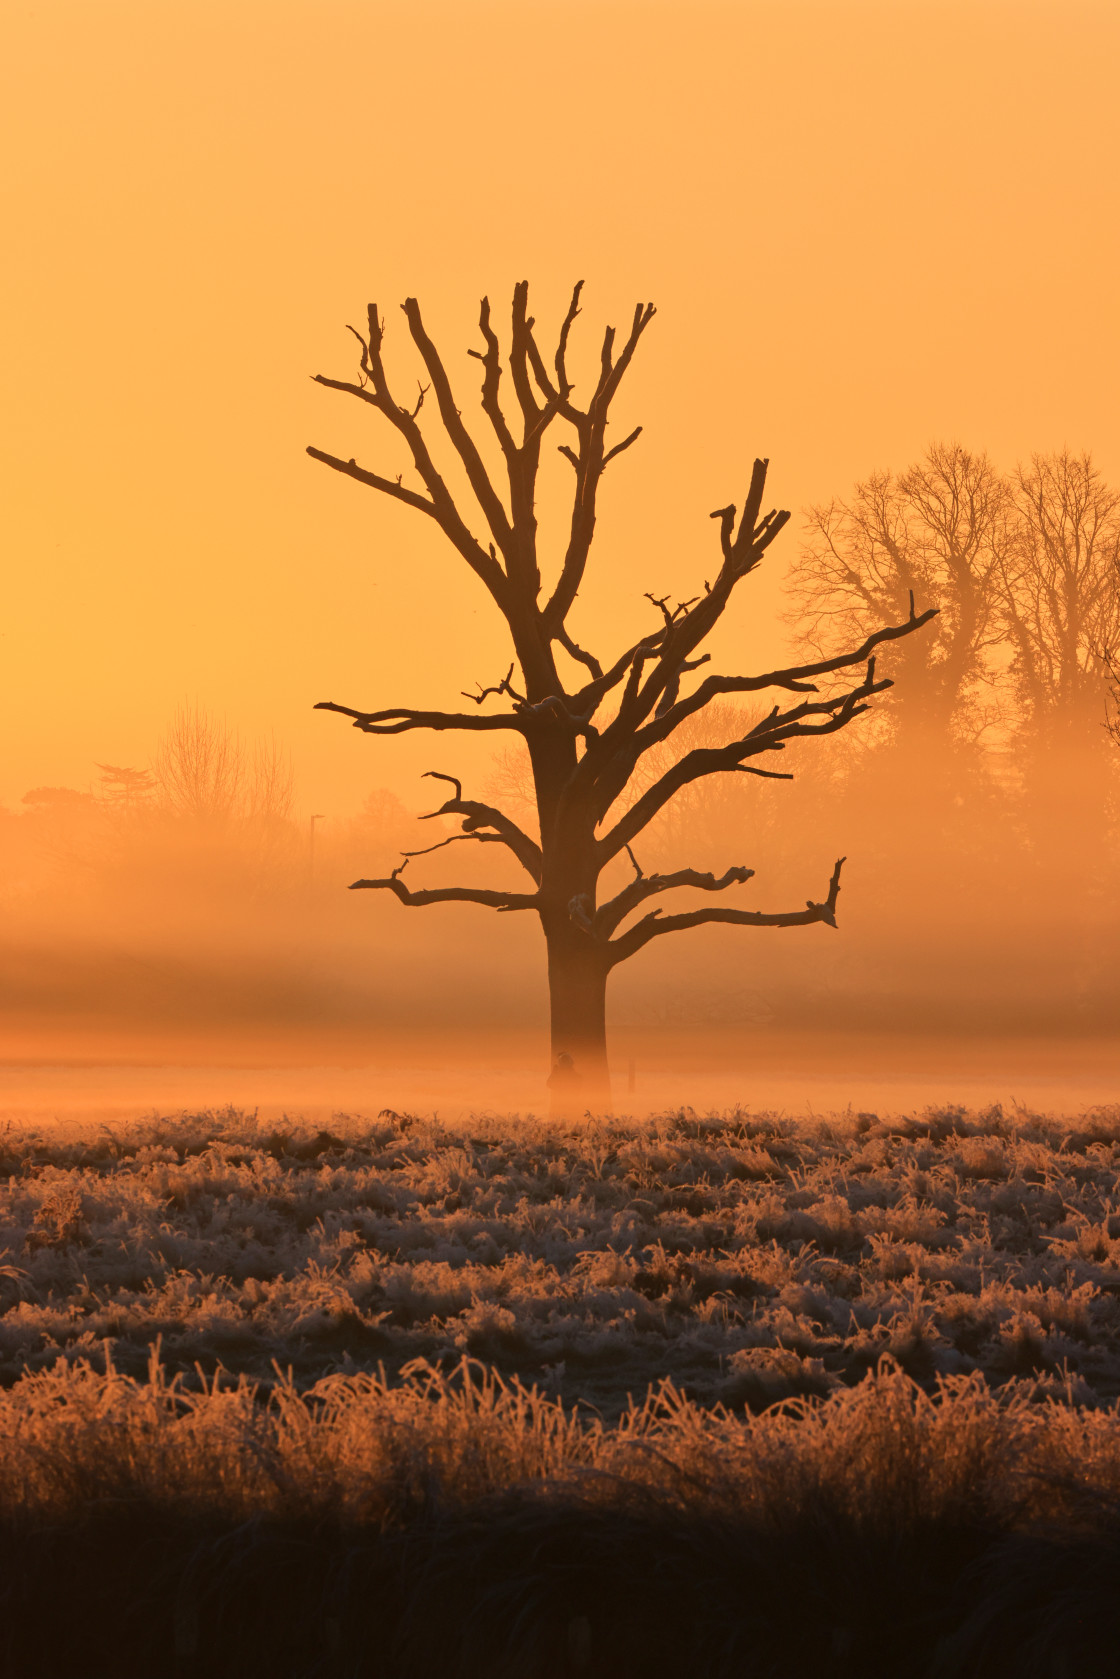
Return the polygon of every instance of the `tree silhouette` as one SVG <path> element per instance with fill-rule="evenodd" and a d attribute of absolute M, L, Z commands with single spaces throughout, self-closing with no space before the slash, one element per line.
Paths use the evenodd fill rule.
<path fill-rule="evenodd" d="M 1035 855 L 1047 878 L 1049 902 L 1062 903 L 1081 944 L 1076 983 L 1086 1000 L 1093 984 L 1092 948 L 1103 896 L 1111 893 L 1116 864 L 1109 843 L 1115 793 L 1108 752 L 1109 682 L 1120 648 L 1120 494 L 1107 484 L 1087 452 L 1078 456 L 1064 449 L 1019 467 L 1014 478 L 1015 536 L 1003 573 L 1007 635 L 1014 651 L 1010 673 L 1019 697 L 1022 717 L 1019 744 L 1026 791 L 1033 807 L 1032 834 Z"/>
<path fill-rule="evenodd" d="M 641 426 L 608 445 L 608 411 L 655 310 L 638 304 L 624 340 L 606 327 L 594 388 L 581 408 L 568 367 L 569 337 L 579 311 L 582 282 L 575 287 L 549 361 L 541 351 L 524 281 L 515 287 L 508 358 L 515 419 L 499 400 L 504 360 L 487 298 L 480 308 L 481 408 L 501 455 L 505 481 L 500 490 L 462 417 L 443 360 L 425 329 L 416 299 L 401 306 L 428 380 L 410 408 L 390 392 L 382 352 L 384 323 L 372 303 L 366 321 L 357 378 L 316 380 L 373 408 L 405 441 L 420 487 L 311 447 L 311 457 L 433 520 L 480 581 L 508 626 L 514 659 L 504 677 L 469 697 L 476 709 L 457 713 L 402 707 L 363 710 L 326 700 L 317 708 L 342 713 L 366 734 L 389 735 L 415 730 L 511 733 L 523 738 L 531 760 L 540 842 L 496 806 L 464 797 L 460 779 L 438 770 L 426 772 L 454 790 L 432 816 L 456 817 L 462 830 L 426 850 L 468 840 L 505 847 L 530 879 L 531 890 L 507 891 L 468 886 L 412 887 L 401 878 L 413 852 L 386 878 L 355 881 L 352 888 L 389 891 L 410 908 L 457 901 L 539 916 L 547 945 L 554 1089 L 559 1106 L 608 1101 L 604 996 L 611 970 L 659 937 L 712 922 L 763 928 L 835 923 L 842 859 L 836 862 L 822 900 L 780 912 L 710 905 L 668 913 L 651 901 L 683 887 L 715 895 L 748 882 L 754 871 L 736 864 L 718 875 L 688 868 L 645 874 L 631 847 L 676 794 L 702 777 L 733 772 L 792 780 L 753 761 L 796 740 L 846 728 L 891 682 L 875 674 L 875 648 L 911 634 L 936 614 L 915 612 L 913 596 L 903 620 L 876 629 L 839 654 L 753 675 L 690 675 L 711 659 L 700 647 L 789 518 L 787 511 L 762 512 L 767 462 L 756 459 L 744 505 L 717 508 L 719 539 L 713 578 L 694 599 L 647 597 L 659 618 L 654 628 L 602 659 L 576 643 L 566 625 L 589 563 L 603 473 L 639 438 Z M 643 757 L 716 698 L 773 691 L 789 695 L 719 746 L 688 749 L 644 788 L 638 773 Z M 542 448 L 553 427 L 565 434 L 558 446 L 575 475 L 559 575 L 546 584 L 539 569 L 535 503 Z M 474 504 L 460 508 L 433 458 L 419 415 L 431 392 L 441 428 L 467 478 Z M 599 889 L 603 871 L 626 855 L 634 877 L 604 900 Z M 822 698 L 813 679 L 863 665 L 859 681 Z"/>
<path fill-rule="evenodd" d="M 904 681 L 901 697 L 891 708 L 898 742 L 914 754 L 942 750 L 948 741 L 976 740 L 988 720 L 977 695 L 992 651 L 1002 640 L 999 580 L 1008 545 L 1009 488 L 986 457 L 953 443 L 932 445 L 923 459 L 901 473 L 878 472 L 856 485 L 851 497 L 812 508 L 801 554 L 791 570 L 788 588 L 805 647 L 822 654 L 834 651 L 904 612 L 911 591 L 940 607 L 936 633 L 896 651 L 890 666 Z"/>
<path fill-rule="evenodd" d="M 167 811 L 202 828 L 220 829 L 238 821 L 262 828 L 284 823 L 291 814 L 293 778 L 290 760 L 272 739 L 259 739 L 248 747 L 230 726 L 195 703 L 185 702 L 178 707 L 157 746 L 153 770 L 153 784 Z"/>
<path fill-rule="evenodd" d="M 985 750 L 1012 708 L 998 682 L 1005 633 L 1000 614 L 1000 579 L 1009 544 L 1010 489 L 986 455 L 951 441 L 934 443 L 904 471 L 878 470 L 855 484 L 848 495 L 809 509 L 800 553 L 788 573 L 786 588 L 803 655 L 833 653 L 901 616 L 912 593 L 940 610 L 931 633 L 894 645 L 880 663 L 900 685 L 879 710 L 880 727 L 865 733 L 861 755 L 850 754 L 831 791 L 875 884 L 871 888 L 881 914 L 897 903 L 901 835 L 910 868 L 926 882 L 928 904 L 957 898 L 962 867 L 973 868 L 977 846 L 990 829 L 1006 766 Z"/>
<path fill-rule="evenodd" d="M 101 804 L 126 817 L 147 806 L 156 794 L 158 785 L 152 770 L 98 762 L 97 767 L 100 772 L 98 797 Z"/>
<path fill-rule="evenodd" d="M 1066 745 L 1071 734 L 1095 738 L 1111 669 L 1120 650 L 1120 494 L 1106 484 L 1088 453 L 1076 456 L 1065 449 L 1049 456 L 1033 455 L 1030 466 L 1017 469 L 1013 490 L 1015 510 L 1014 541 L 1001 569 L 1007 634 L 1014 649 L 1013 675 L 1020 692 L 1026 724 L 1035 739 L 1048 745 Z"/>

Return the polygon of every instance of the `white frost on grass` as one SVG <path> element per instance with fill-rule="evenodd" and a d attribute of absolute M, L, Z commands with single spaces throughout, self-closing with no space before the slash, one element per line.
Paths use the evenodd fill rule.
<path fill-rule="evenodd" d="M 277 1364 L 304 1390 L 330 1375 L 383 1368 L 391 1380 L 418 1357 L 449 1368 L 466 1353 L 570 1403 L 580 1399 L 610 1420 L 667 1376 L 698 1405 L 758 1408 L 795 1395 L 822 1395 L 857 1382 L 886 1353 L 929 1391 L 941 1377 L 980 1373 L 993 1386 L 1028 1377 L 1035 1393 L 1094 1405 L 1120 1396 L 1120 1108 L 1099 1109 L 1077 1120 L 949 1108 L 891 1120 L 865 1115 L 807 1121 L 736 1111 L 700 1119 L 689 1110 L 645 1121 L 607 1120 L 566 1127 L 486 1116 L 465 1129 L 392 1113 L 373 1121 L 338 1115 L 331 1133 L 272 1132 L 234 1111 L 151 1119 L 120 1133 L 67 1141 L 29 1133 L 0 1138 L 0 1381 L 111 1351 L 117 1370 L 140 1377 L 158 1337 L 166 1369 L 198 1384 L 197 1367 L 273 1382 Z"/>

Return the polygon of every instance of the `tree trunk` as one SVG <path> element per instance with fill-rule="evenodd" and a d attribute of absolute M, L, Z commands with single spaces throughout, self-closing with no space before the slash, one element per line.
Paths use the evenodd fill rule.
<path fill-rule="evenodd" d="M 547 934 L 551 1027 L 552 1072 L 549 1080 L 553 1118 L 577 1118 L 585 1112 L 609 1112 L 611 1099 L 607 1059 L 605 1001 L 609 966 L 604 953 L 581 930 L 570 924 Z"/>

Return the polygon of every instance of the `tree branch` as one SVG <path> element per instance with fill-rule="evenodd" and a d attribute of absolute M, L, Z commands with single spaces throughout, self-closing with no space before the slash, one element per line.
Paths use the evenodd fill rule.
<path fill-rule="evenodd" d="M 524 734 L 521 720 L 513 714 L 487 715 L 456 714 L 406 709 L 390 709 L 374 712 L 364 712 L 333 702 L 317 702 L 313 708 L 335 712 L 350 717 L 354 727 L 365 733 L 380 735 L 394 735 L 416 729 L 476 731 L 508 730 Z"/>
<path fill-rule="evenodd" d="M 571 328 L 580 312 L 579 303 L 584 281 L 580 280 L 574 286 L 568 309 L 560 331 L 554 364 L 557 381 L 557 394 L 566 401 L 573 387 L 567 373 L 566 362 L 567 347 Z"/>
<path fill-rule="evenodd" d="M 381 352 L 384 329 L 375 303 L 367 308 L 368 338 L 349 328 L 361 346 L 360 383 L 334 380 L 322 375 L 313 375 L 314 381 L 332 389 L 343 391 L 376 408 L 407 443 L 416 469 L 431 498 L 432 514 L 452 544 L 484 583 L 503 612 L 508 582 L 497 560 L 485 551 L 465 524 L 433 460 L 415 414 L 396 402 L 389 390 Z M 324 459 L 322 452 L 308 451 L 316 458 Z M 376 487 L 392 480 L 382 480 Z"/>
<path fill-rule="evenodd" d="M 527 703 L 524 696 L 512 688 L 512 677 L 515 666 L 512 662 L 507 673 L 497 684 L 484 688 L 478 683 L 479 692 L 475 695 L 465 691 L 461 691 L 463 697 L 467 698 L 477 705 L 481 705 L 489 696 L 507 697 L 521 707 Z"/>
<path fill-rule="evenodd" d="M 721 908 L 706 908 L 671 916 L 664 916 L 656 909 L 609 945 L 612 966 L 630 957 L 655 937 L 705 924 L 722 923 L 736 925 L 790 927 L 821 923 L 836 928 L 836 908 L 843 857 L 835 865 L 824 903 L 807 902 L 805 910 L 773 913 L 745 911 Z"/>
<path fill-rule="evenodd" d="M 599 379 L 586 411 L 577 410 L 551 383 L 538 354 L 533 366 L 539 383 L 546 392 L 563 398 L 560 411 L 575 425 L 579 443 L 578 452 L 565 450 L 575 467 L 576 477 L 567 549 L 556 587 L 542 614 L 546 625 L 552 631 L 563 625 L 575 599 L 585 569 L 595 528 L 597 488 L 606 463 L 605 434 L 610 403 L 638 345 L 641 336 L 656 312 L 652 304 L 636 305 L 629 335 L 616 360 L 613 356 L 614 329 L 608 327 L 604 336 Z M 566 381 L 564 362 L 568 328 L 574 315 L 570 309 L 557 358 L 558 378 Z M 617 454 L 636 440 L 633 432 L 609 454 Z"/>
<path fill-rule="evenodd" d="M 605 859 L 616 854 L 640 833 L 671 798 L 686 785 L 708 774 L 739 770 L 743 759 L 765 752 L 783 749 L 790 739 L 834 732 L 844 727 L 867 709 L 866 700 L 894 685 L 889 679 L 875 680 L 874 660 L 870 660 L 864 683 L 844 694 L 821 701 L 805 701 L 783 713 L 777 706 L 743 737 L 720 748 L 699 748 L 687 753 L 635 802 L 598 844 L 599 854 Z M 610 731 L 605 731 L 599 743 L 600 747 Z M 807 721 L 815 717 L 824 719 L 820 722 Z"/>
<path fill-rule="evenodd" d="M 471 831 L 452 835 L 428 847 L 402 851 L 401 856 L 408 859 L 428 855 L 448 846 L 464 841 L 475 841 L 481 843 L 506 844 L 501 836 L 495 833 L 477 832 Z"/>
<path fill-rule="evenodd" d="M 519 447 L 501 409 L 498 394 L 501 373 L 500 344 L 490 324 L 489 300 L 482 299 L 479 324 L 486 343 L 486 353 L 470 352 L 484 363 L 482 406 L 491 421 L 505 459 L 510 492 L 512 535 L 507 554 L 507 573 L 516 576 L 535 602 L 541 583 L 536 554 L 535 489 L 543 434 L 563 404 L 558 394 L 548 399 L 542 409 L 535 398 L 530 368 L 533 321 L 527 316 L 528 287 L 524 280 L 515 287 L 512 312 L 512 340 L 509 359 L 515 394 L 522 410 L 522 441 Z"/>
<path fill-rule="evenodd" d="M 462 817 L 462 834 L 455 838 L 472 837 L 484 839 L 489 837 L 477 831 L 486 828 L 494 830 L 493 836 L 510 850 L 539 886 L 542 874 L 542 857 L 540 847 L 509 818 L 496 807 L 481 802 L 463 799 L 461 785 L 457 778 L 437 772 L 425 772 L 425 777 L 449 781 L 455 788 L 455 795 L 436 810 L 424 814 L 419 820 L 429 820 L 446 814 Z"/>
<path fill-rule="evenodd" d="M 656 648 L 656 664 L 647 677 L 644 668 L 651 656 L 641 644 L 632 652 L 627 682 L 615 720 L 602 733 L 596 750 L 587 752 L 566 792 L 569 799 L 585 797 L 589 783 L 603 782 L 610 794 L 599 806 L 604 812 L 619 794 L 643 749 L 632 750 L 641 726 L 656 710 L 664 714 L 658 725 L 661 739 L 677 725 L 667 720 L 678 713 L 672 701 L 691 655 L 722 616 L 735 585 L 752 570 L 790 517 L 788 512 L 772 512 L 759 522 L 757 518 L 766 477 L 767 461 L 756 459 L 740 525 L 736 534 L 734 504 L 711 515 L 720 519 L 723 560 L 714 584 L 705 584 L 705 595 L 669 608 L 667 601 L 647 596 L 662 612 L 664 623 Z M 666 707 L 659 704 L 668 690 L 672 696 Z"/>
<path fill-rule="evenodd" d="M 482 297 L 480 304 L 480 328 L 486 344 L 485 353 L 467 351 L 482 362 L 484 370 L 481 407 L 490 420 L 511 473 L 514 469 L 517 456 L 517 447 L 500 405 L 499 390 L 501 375 L 500 346 L 490 321 L 490 306 L 488 297 Z"/>
<path fill-rule="evenodd" d="M 433 517 L 438 518 L 435 504 L 427 497 L 406 488 L 398 481 L 384 478 L 358 466 L 353 458 L 347 461 L 308 445 L 306 452 L 312 458 L 366 486 L 377 490 Z M 320 379 L 319 382 L 339 388 L 334 382 Z"/>
<path fill-rule="evenodd" d="M 867 636 L 851 653 L 747 677 L 710 676 L 702 681 L 694 692 L 663 710 L 659 703 L 654 720 L 633 732 L 619 731 L 616 740 L 608 729 L 600 736 L 604 749 L 598 756 L 607 761 L 601 765 L 589 754 L 580 767 L 581 776 L 596 775 L 601 812 L 606 811 L 621 792 L 640 757 L 651 748 L 666 740 L 681 723 L 708 705 L 717 696 L 779 688 L 794 692 L 818 692 L 813 679 L 869 660 L 879 645 L 910 635 L 939 614 L 934 607 L 917 616 L 912 597 L 910 617 L 901 624 L 889 625 Z M 664 634 L 669 637 L 673 628 L 667 624 Z M 673 691 L 666 685 L 662 697 Z M 630 686 L 637 690 L 637 679 Z"/>
<path fill-rule="evenodd" d="M 571 705 L 580 711 L 594 713 L 603 700 L 627 675 L 637 657 L 645 659 L 657 652 L 666 632 L 662 628 L 628 648 L 608 670 L 595 676 L 593 680 L 571 697 Z"/>
<path fill-rule="evenodd" d="M 444 428 L 464 467 L 469 481 L 495 540 L 509 561 L 512 553 L 513 531 L 510 519 L 490 480 L 477 448 L 466 427 L 454 399 L 449 379 L 439 354 L 424 328 L 417 299 L 409 297 L 401 306 L 414 341 L 429 372 Z"/>
<path fill-rule="evenodd" d="M 806 664 L 775 670 L 749 677 L 711 676 L 701 682 L 695 692 L 659 715 L 656 723 L 639 731 L 635 738 L 640 754 L 667 736 L 685 719 L 704 707 L 715 697 L 731 693 L 759 692 L 769 688 L 781 688 L 791 691 L 817 692 L 816 684 L 810 679 L 866 662 L 879 645 L 910 635 L 940 614 L 938 608 L 931 608 L 915 616 L 911 598 L 911 616 L 901 624 L 889 625 L 867 636 L 861 644 L 851 652 Z"/>
<path fill-rule="evenodd" d="M 604 454 L 600 470 L 604 469 L 610 461 L 617 457 L 634 443 L 642 433 L 643 427 L 638 425 L 627 437 Z"/>
<path fill-rule="evenodd" d="M 596 911 L 592 922 L 596 936 L 606 937 L 613 933 L 628 913 L 652 896 L 681 887 L 692 887 L 711 892 L 722 891 L 733 885 L 744 883 L 754 876 L 755 870 L 739 866 L 730 868 L 721 876 L 686 868 L 667 874 L 641 875 Z"/>
<path fill-rule="evenodd" d="M 738 533 L 734 534 L 734 506 L 720 510 L 711 516 L 721 518 L 721 542 L 724 558 L 714 584 L 706 585 L 704 596 L 680 604 L 667 618 L 666 633 L 659 660 L 628 707 L 625 722 L 627 729 L 635 729 L 657 708 L 667 689 L 679 682 L 679 672 L 722 615 L 737 584 L 759 565 L 763 555 L 791 517 L 788 511 L 772 511 L 756 523 L 768 462 L 756 459 Z"/>
<path fill-rule="evenodd" d="M 538 894 L 520 894 L 465 887 L 450 887 L 410 890 L 399 877 L 405 865 L 403 863 L 390 877 L 379 879 L 361 879 L 351 883 L 350 890 L 366 889 L 391 891 L 403 905 L 420 908 L 435 903 L 464 902 L 505 911 L 536 909 L 538 905 Z"/>
<path fill-rule="evenodd" d="M 554 638 L 569 654 L 572 658 L 581 663 L 589 670 L 595 679 L 601 681 L 604 673 L 598 660 L 577 645 L 564 626 L 560 626 L 556 632 Z"/>

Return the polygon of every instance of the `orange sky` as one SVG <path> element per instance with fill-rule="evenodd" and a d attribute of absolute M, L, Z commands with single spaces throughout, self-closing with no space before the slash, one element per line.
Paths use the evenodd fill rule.
<path fill-rule="evenodd" d="M 400 338 L 399 300 L 417 294 L 471 412 L 479 375 L 467 358 L 483 289 L 504 309 L 515 279 L 529 277 L 542 323 L 585 277 L 584 348 L 641 298 L 659 305 L 618 414 L 647 432 L 607 481 L 597 584 L 573 628 L 609 648 L 649 618 L 643 588 L 689 593 L 714 551 L 708 510 L 742 494 L 753 454 L 770 454 L 773 496 L 793 509 L 839 492 L 875 466 L 906 464 L 934 437 L 957 437 L 1007 466 L 1033 449 L 1092 447 L 1107 477 L 1120 480 L 1117 311 L 1120 5 L 897 1 L 888 4 L 441 0 L 8 0 L 0 88 L 6 259 L 0 269 L 3 326 L 5 579 L 0 666 L 6 728 L 0 796 L 14 801 L 35 781 L 86 785 L 96 760 L 143 764 L 172 708 L 185 696 L 292 743 L 304 809 L 345 811 L 377 783 L 413 792 L 415 769 L 470 763 L 476 743 L 369 742 L 309 707 L 322 697 L 363 705 L 449 703 L 460 688 L 501 673 L 502 647 L 478 586 L 410 515 L 307 460 L 307 442 L 386 465 L 382 435 L 358 406 L 311 384 L 310 372 L 349 373 L 355 348 L 343 329 L 376 296 Z M 790 531 L 724 631 L 724 645 L 755 654 L 773 643 L 776 586 Z"/>

